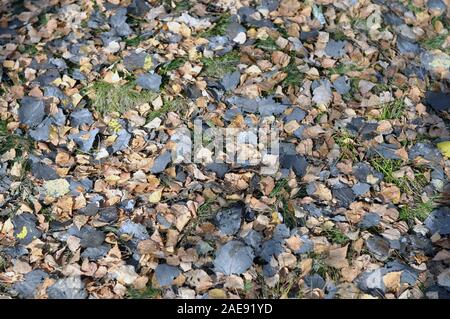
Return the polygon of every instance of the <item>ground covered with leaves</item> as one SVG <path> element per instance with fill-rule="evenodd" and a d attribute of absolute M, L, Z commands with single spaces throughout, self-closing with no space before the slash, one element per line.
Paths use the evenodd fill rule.
<path fill-rule="evenodd" d="M 450 207 L 437 203 L 450 175 L 449 94 L 450 68 L 449 2 L 445 0 L 263 0 L 259 1 L 197 0 L 59 0 L 23 1 L 0 0 L 0 297 L 6 298 L 450 298 Z M 258 163 L 215 162 L 208 148 L 201 148 L 201 161 L 180 161 L 172 155 L 184 141 L 177 133 L 181 129 L 191 133 L 196 120 L 201 118 L 205 132 L 234 127 L 241 130 L 269 123 L 279 128 L 280 150 L 278 158 L 263 153 L 260 163 L 272 163 L 275 169 L 263 171 Z M 247 136 L 236 142 L 236 149 L 256 150 L 259 144 Z"/>

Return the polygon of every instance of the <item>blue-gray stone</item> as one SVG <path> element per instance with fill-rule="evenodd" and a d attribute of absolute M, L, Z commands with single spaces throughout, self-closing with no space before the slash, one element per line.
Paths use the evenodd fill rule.
<path fill-rule="evenodd" d="M 181 272 L 179 268 L 165 264 L 160 264 L 156 267 L 155 272 L 155 277 L 158 284 L 162 287 L 167 287 L 171 285 L 173 280 L 180 275 Z"/>
<path fill-rule="evenodd" d="M 356 183 L 352 188 L 352 190 L 356 196 L 359 196 L 365 194 L 369 191 L 371 186 L 369 184 L 365 183 Z"/>
<path fill-rule="evenodd" d="M 210 171 L 215 172 L 217 177 L 221 179 L 223 179 L 224 178 L 226 173 L 230 170 L 230 166 L 228 164 L 224 163 L 211 163 L 206 165 L 206 169 Z"/>
<path fill-rule="evenodd" d="M 95 141 L 96 135 L 98 134 L 99 130 L 100 129 L 95 128 L 95 129 L 88 131 L 80 131 L 79 133 L 75 134 L 70 134 L 68 137 L 74 141 L 79 147 L 83 152 L 89 152 L 93 145 Z"/>
<path fill-rule="evenodd" d="M 385 290 L 386 288 L 384 284 L 383 278 L 384 274 L 383 273 L 383 269 L 379 268 L 373 271 L 366 271 L 360 274 L 356 280 L 359 289 L 366 293 L 371 294 L 375 296 L 384 296 Z"/>
<path fill-rule="evenodd" d="M 37 289 L 39 285 L 43 283 L 44 279 L 48 278 L 48 274 L 40 269 L 35 269 L 25 275 L 22 281 L 18 282 L 13 285 L 13 289 L 19 293 L 19 297 L 26 299 L 31 299 L 35 298 L 36 289 Z"/>
<path fill-rule="evenodd" d="M 163 172 L 171 161 L 171 152 L 169 151 L 165 151 L 165 152 L 158 156 L 155 160 L 152 168 L 151 169 L 151 173 L 156 174 Z"/>
<path fill-rule="evenodd" d="M 333 83 L 333 87 L 335 88 L 337 92 L 343 95 L 349 93 L 351 89 L 351 87 L 349 79 L 348 80 L 347 76 L 338 76 Z"/>
<path fill-rule="evenodd" d="M 51 118 L 47 118 L 42 122 L 35 128 L 29 131 L 29 134 L 32 139 L 36 141 L 47 141 L 49 138 L 50 130 L 52 122 Z"/>
<path fill-rule="evenodd" d="M 344 184 L 340 184 L 340 185 L 333 187 L 332 190 L 333 197 L 335 197 L 340 205 L 344 207 L 348 207 L 351 203 L 355 201 L 356 197 L 354 193 L 351 188 Z"/>
<path fill-rule="evenodd" d="M 89 247 L 85 249 L 81 255 L 82 258 L 87 258 L 92 261 L 96 261 L 106 256 L 110 249 L 110 247 L 106 246 L 101 246 L 97 247 Z"/>
<path fill-rule="evenodd" d="M 77 277 L 69 277 L 62 279 L 57 280 L 54 284 L 47 289 L 47 294 L 49 299 L 86 299 L 88 295 L 84 287 L 84 283 L 81 280 L 79 276 Z"/>
<path fill-rule="evenodd" d="M 123 223 L 119 229 L 119 233 L 122 234 L 126 234 L 130 235 L 134 238 L 138 239 L 139 240 L 145 240 L 149 238 L 151 238 L 150 237 L 146 228 L 144 225 L 132 222 L 131 220 L 128 220 Z"/>
<path fill-rule="evenodd" d="M 330 39 L 325 48 L 325 53 L 329 56 L 333 57 L 334 58 L 338 58 L 342 57 L 345 53 L 345 46 L 346 42 L 344 41 L 336 41 L 332 39 Z"/>
<path fill-rule="evenodd" d="M 272 256 L 276 257 L 283 252 L 283 249 L 282 244 L 279 240 L 271 239 L 264 242 L 263 242 L 259 256 L 264 260 L 269 263 L 272 257 Z"/>
<path fill-rule="evenodd" d="M 324 289 L 326 283 L 324 279 L 318 274 L 313 274 L 305 277 L 305 284 L 311 289 Z"/>
<path fill-rule="evenodd" d="M 204 241 L 199 241 L 196 245 L 196 250 L 199 255 L 204 256 L 208 254 L 210 252 L 214 250 L 214 249 L 211 245 Z"/>
<path fill-rule="evenodd" d="M 84 248 L 93 247 L 97 247 L 101 245 L 104 241 L 105 237 L 105 235 L 103 232 L 92 227 L 87 225 L 86 225 L 81 228 L 79 232 L 76 236 L 80 238 L 81 239 L 80 244 L 80 246 Z"/>
<path fill-rule="evenodd" d="M 401 54 L 419 54 L 421 50 L 420 51 L 420 46 L 416 43 L 413 42 L 402 36 L 398 36 L 397 41 L 397 47 Z"/>
<path fill-rule="evenodd" d="M 260 250 L 263 237 L 261 233 L 252 229 L 249 232 L 244 238 L 245 243 L 250 246 L 258 253 Z"/>
<path fill-rule="evenodd" d="M 235 89 L 238 85 L 240 81 L 240 73 L 239 71 L 235 71 L 224 75 L 220 82 L 220 83 L 226 91 L 231 91 Z"/>
<path fill-rule="evenodd" d="M 73 127 L 77 127 L 83 124 L 91 125 L 94 122 L 92 114 L 88 109 L 81 109 L 74 111 L 70 114 L 70 118 L 71 124 Z"/>
<path fill-rule="evenodd" d="M 234 235 L 239 231 L 244 208 L 246 207 L 241 204 L 235 204 L 218 212 L 215 217 L 216 222 L 219 229 L 223 234 L 228 235 Z"/>
<path fill-rule="evenodd" d="M 14 236 L 19 243 L 23 245 L 28 245 L 33 240 L 42 236 L 42 232 L 36 228 L 37 218 L 33 215 L 29 213 L 24 213 L 16 215 L 12 218 L 12 222 L 14 226 Z"/>
<path fill-rule="evenodd" d="M 161 89 L 160 88 L 162 82 L 162 78 L 160 75 L 152 73 L 147 73 L 149 74 L 142 74 L 137 77 L 137 85 L 145 89 L 157 92 Z"/>
<path fill-rule="evenodd" d="M 359 223 L 358 226 L 363 229 L 366 229 L 378 226 L 381 220 L 381 219 L 380 215 L 372 212 L 369 212 L 364 215 L 362 219 Z"/>
<path fill-rule="evenodd" d="M 297 107 L 293 109 L 292 112 L 284 117 L 284 122 L 286 122 L 286 123 L 291 121 L 294 120 L 298 122 L 302 121 L 305 117 L 306 116 L 306 112 L 301 109 Z"/>
<path fill-rule="evenodd" d="M 21 99 L 19 110 L 18 108 L 19 121 L 22 123 L 27 125 L 31 127 L 35 127 L 39 125 L 43 120 L 46 114 L 45 111 L 44 101 L 35 97 L 26 96 Z"/>
<path fill-rule="evenodd" d="M 427 2 L 427 6 L 430 11 L 436 11 L 440 13 L 441 14 L 447 11 L 447 7 L 444 1 L 440 0 L 428 0 Z"/>
<path fill-rule="evenodd" d="M 447 207 L 441 207 L 434 210 L 431 213 L 424 222 L 425 226 L 429 229 L 432 234 L 436 233 L 436 232 L 443 236 L 450 235 L 450 207 L 446 206 Z"/>
<path fill-rule="evenodd" d="M 127 15 L 126 17 L 127 12 L 127 8 L 121 7 L 115 13 L 115 14 L 110 17 L 109 21 L 111 26 L 115 29 L 116 33 L 120 36 L 127 36 L 131 34 L 133 32 L 129 25 L 126 23 Z"/>
<path fill-rule="evenodd" d="M 248 270 L 253 263 L 254 254 L 252 248 L 239 241 L 230 241 L 218 249 L 213 263 L 216 271 L 223 273 L 226 275 L 237 274 L 241 274 Z"/>
<path fill-rule="evenodd" d="M 121 129 L 118 133 L 116 139 L 111 147 L 111 152 L 109 153 L 113 153 L 124 150 L 125 149 L 129 146 L 129 142 L 131 138 L 131 134 L 125 129 Z"/>
<path fill-rule="evenodd" d="M 384 261 L 388 259 L 389 255 L 390 246 L 389 242 L 385 239 L 379 236 L 373 236 L 366 240 L 366 246 L 367 248 L 376 259 L 380 261 Z"/>

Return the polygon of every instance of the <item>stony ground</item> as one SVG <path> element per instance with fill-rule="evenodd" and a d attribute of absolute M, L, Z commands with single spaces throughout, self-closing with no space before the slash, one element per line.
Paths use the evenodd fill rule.
<path fill-rule="evenodd" d="M 450 208 L 436 203 L 450 175 L 449 94 L 450 67 L 449 2 L 442 0 L 351 0 L 283 1 L 180 0 L 152 1 L 138 0 L 20 1 L 0 0 L 0 297 L 9 298 L 450 298 Z M 179 128 L 191 133 L 195 119 L 201 119 L 210 138 L 222 128 L 246 129 L 269 123 L 280 129 L 280 154 L 272 171 L 264 171 L 252 162 L 215 162 L 205 145 L 200 162 L 178 161 L 172 156 L 180 142 Z M 235 147 L 257 150 L 254 141 L 243 138 Z M 262 163 L 275 158 L 263 153 Z"/>

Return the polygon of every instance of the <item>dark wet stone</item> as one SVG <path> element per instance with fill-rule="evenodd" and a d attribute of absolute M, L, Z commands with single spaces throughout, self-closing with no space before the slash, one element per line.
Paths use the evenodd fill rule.
<path fill-rule="evenodd" d="M 133 0 L 132 2 L 127 8 L 128 13 L 135 16 L 142 17 L 143 17 L 150 11 L 151 7 L 145 0 Z"/>
<path fill-rule="evenodd" d="M 388 259 L 389 255 L 390 246 L 388 241 L 383 238 L 379 236 L 373 236 L 366 240 L 366 244 L 367 248 L 373 255 L 376 259 L 380 261 L 384 261 Z"/>
<path fill-rule="evenodd" d="M 319 31 L 317 30 L 314 30 L 310 31 L 302 31 L 300 34 L 300 40 L 302 41 L 311 42 L 309 43 L 314 43 L 317 39 L 319 35 Z"/>
<path fill-rule="evenodd" d="M 270 262 L 272 255 L 276 257 L 283 252 L 283 249 L 282 244 L 279 240 L 271 239 L 264 242 L 263 242 L 259 256 L 260 257 L 266 262 Z"/>
<path fill-rule="evenodd" d="M 132 212 L 134 210 L 136 203 L 137 202 L 133 199 L 126 199 L 120 203 L 120 208 L 127 212 Z"/>
<path fill-rule="evenodd" d="M 129 220 L 126 220 L 121 226 L 119 230 L 120 235 L 121 234 L 126 234 L 130 235 L 134 238 L 138 239 L 139 240 L 145 240 L 149 238 L 150 238 L 149 234 L 145 226 L 141 224 L 135 223 Z"/>
<path fill-rule="evenodd" d="M 137 77 L 137 79 L 136 83 L 141 87 L 152 91 L 159 92 L 162 81 L 162 77 L 160 75 L 156 74 L 149 73 L 147 74 L 142 74 Z"/>
<path fill-rule="evenodd" d="M 272 266 L 270 263 L 266 263 L 265 265 L 264 263 L 262 270 L 263 268 L 263 276 L 266 277 L 272 277 L 278 273 L 279 271 L 279 267 Z"/>
<path fill-rule="evenodd" d="M 450 235 L 450 207 L 441 207 L 434 210 L 431 213 L 424 222 L 424 225 L 429 229 L 432 234 L 436 233 L 436 232 L 443 236 Z"/>
<path fill-rule="evenodd" d="M 254 220 L 256 217 L 255 211 L 249 208 L 247 208 L 244 214 L 244 219 L 246 222 L 250 222 Z"/>
<path fill-rule="evenodd" d="M 397 47 L 401 54 L 419 54 L 421 50 L 419 45 L 409 40 L 405 37 L 399 35 L 397 38 Z"/>
<path fill-rule="evenodd" d="M 97 247 L 90 247 L 85 249 L 81 254 L 81 258 L 87 258 L 91 261 L 96 261 L 106 256 L 110 249 L 110 247 L 106 246 L 101 246 Z"/>
<path fill-rule="evenodd" d="M 49 69 L 42 74 L 37 77 L 37 82 L 39 82 L 40 86 L 44 86 L 51 85 L 56 79 L 60 78 L 61 74 L 60 73 L 57 69 Z"/>
<path fill-rule="evenodd" d="M 35 238 L 41 238 L 42 232 L 36 228 L 37 218 L 33 215 L 29 213 L 23 213 L 16 215 L 12 218 L 12 222 L 14 226 L 14 237 L 19 243 L 23 245 L 27 245 L 32 242 Z"/>
<path fill-rule="evenodd" d="M 343 184 L 333 187 L 332 192 L 334 198 L 336 198 L 339 204 L 344 207 L 348 207 L 351 203 L 355 201 L 356 197 L 354 193 L 351 188 L 344 184 Z"/>
<path fill-rule="evenodd" d="M 318 274 L 313 274 L 305 277 L 305 284 L 311 289 L 319 289 L 323 290 L 325 286 L 326 283 L 324 279 Z"/>
<path fill-rule="evenodd" d="M 84 287 L 84 283 L 81 281 L 80 277 L 66 277 L 68 278 L 60 279 L 47 289 L 47 294 L 49 299 L 86 299 L 88 295 Z"/>
<path fill-rule="evenodd" d="M 352 190 L 356 196 L 359 196 L 365 194 L 370 191 L 370 185 L 366 183 L 356 183 L 352 188 Z"/>
<path fill-rule="evenodd" d="M 375 296 L 384 296 L 385 290 L 386 288 L 384 284 L 383 277 L 383 272 L 381 268 L 371 271 L 366 271 L 360 274 L 356 280 L 359 289 L 366 293 L 371 294 Z"/>
<path fill-rule="evenodd" d="M 32 162 L 31 165 L 31 171 L 33 176 L 39 179 L 48 180 L 58 179 L 60 177 L 59 176 L 53 168 L 41 162 Z"/>
<path fill-rule="evenodd" d="M 216 271 L 223 273 L 226 275 L 237 274 L 241 274 L 248 270 L 253 263 L 254 254 L 252 248 L 239 241 L 230 241 L 218 249 L 213 263 Z"/>
<path fill-rule="evenodd" d="M 71 124 L 73 127 L 77 127 L 83 124 L 91 125 L 94 122 L 92 114 L 88 109 L 81 109 L 74 111 L 70 114 L 70 118 Z"/>
<path fill-rule="evenodd" d="M 226 235 L 234 235 L 239 231 L 242 217 L 245 207 L 244 203 L 236 203 L 227 208 L 224 209 L 218 212 L 215 217 L 217 225 L 221 232 Z"/>
<path fill-rule="evenodd" d="M 207 164 L 206 167 L 207 170 L 215 172 L 217 177 L 221 179 L 223 179 L 224 178 L 226 173 L 230 170 L 230 166 L 228 164 L 224 163 L 209 163 L 211 164 Z"/>
<path fill-rule="evenodd" d="M 163 172 L 171 161 L 171 152 L 169 151 L 165 151 L 155 159 L 153 166 L 151 169 L 151 173 L 156 174 Z"/>
<path fill-rule="evenodd" d="M 350 92 L 351 88 L 350 82 L 347 76 L 338 76 L 333 83 L 333 87 L 335 88 L 337 92 L 344 95 Z"/>
<path fill-rule="evenodd" d="M 425 104 L 429 106 L 434 110 L 439 113 L 441 112 L 445 112 L 450 114 L 450 93 L 435 91 L 428 91 L 425 95 Z"/>
<path fill-rule="evenodd" d="M 380 178 L 383 176 L 378 176 L 374 173 L 374 169 L 368 164 L 363 162 L 358 162 L 360 163 L 356 163 L 353 167 L 352 172 L 358 180 L 359 181 L 363 183 L 367 183 L 367 179 L 369 175 L 373 175 L 378 177 Z"/>
<path fill-rule="evenodd" d="M 79 147 L 83 152 L 89 152 L 91 149 L 95 141 L 96 135 L 97 135 L 99 131 L 100 130 L 96 128 L 89 131 L 80 131 L 79 133 L 75 134 L 70 134 L 68 137 L 74 141 Z"/>
<path fill-rule="evenodd" d="M 330 56 L 334 58 L 338 58 L 342 57 L 345 53 L 345 46 L 346 42 L 344 41 L 336 41 L 332 39 L 330 39 L 325 48 L 325 53 Z"/>
<path fill-rule="evenodd" d="M 47 141 L 49 138 L 50 130 L 52 122 L 51 118 L 47 118 L 36 127 L 36 128 L 29 131 L 29 134 L 32 139 L 36 141 Z"/>
<path fill-rule="evenodd" d="M 85 207 L 80 209 L 79 212 L 81 214 L 88 216 L 93 216 L 97 214 L 99 210 L 99 203 L 97 202 L 92 202 L 88 204 Z"/>
<path fill-rule="evenodd" d="M 128 148 L 131 137 L 132 137 L 130 133 L 125 129 L 121 129 L 117 134 L 117 137 L 110 149 L 107 150 L 112 154 L 123 150 Z"/>
<path fill-rule="evenodd" d="M 443 159 L 442 155 L 435 145 L 431 143 L 427 142 L 419 142 L 415 144 L 410 148 L 408 156 L 410 160 L 414 160 L 418 157 L 422 157 L 427 160 L 435 164 L 438 164 Z"/>
<path fill-rule="evenodd" d="M 155 278 L 160 287 L 167 287 L 171 285 L 173 280 L 180 275 L 181 272 L 179 268 L 165 264 L 160 264 L 156 267 L 155 272 Z"/>
<path fill-rule="evenodd" d="M 364 215 L 362 219 L 359 223 L 358 226 L 363 229 L 367 229 L 378 226 L 381 220 L 381 219 L 380 215 L 375 213 L 369 212 Z"/>
<path fill-rule="evenodd" d="M 35 127 L 39 125 L 43 120 L 46 114 L 45 112 L 45 108 L 43 100 L 34 97 L 26 96 L 21 99 L 19 110 L 18 108 L 19 121 L 24 124 L 28 125 L 31 127 Z"/>
<path fill-rule="evenodd" d="M 124 57 L 123 63 L 124 63 L 125 68 L 129 71 L 133 71 L 135 70 L 144 68 L 147 59 L 147 61 L 152 58 L 146 53 L 144 52 L 137 53 L 133 52 L 132 53 Z"/>
<path fill-rule="evenodd" d="M 298 178 L 299 177 L 303 177 L 306 173 L 306 169 L 308 164 L 304 156 L 298 155 L 297 155 L 284 154 L 280 155 L 280 167 L 283 168 L 288 169 L 292 169 Z"/>
<path fill-rule="evenodd" d="M 43 283 L 44 279 L 48 278 L 48 274 L 42 270 L 38 269 L 35 269 L 25 275 L 22 281 L 18 282 L 13 285 L 13 289 L 19 293 L 19 297 L 26 299 L 35 299 L 36 288 Z"/>
<path fill-rule="evenodd" d="M 226 91 L 231 91 L 235 89 L 238 85 L 240 81 L 240 73 L 239 71 L 235 71 L 224 75 L 220 82 L 220 83 L 225 90 Z"/>
<path fill-rule="evenodd" d="M 103 208 L 99 210 L 99 220 L 103 222 L 110 223 L 117 221 L 118 217 L 118 211 L 117 207 L 113 206 L 109 207 Z"/>
<path fill-rule="evenodd" d="M 105 235 L 103 232 L 92 227 L 87 225 L 84 225 L 79 232 L 78 236 L 81 240 L 80 242 L 80 246 L 84 248 L 93 247 L 97 247 L 101 245 L 104 241 L 105 237 Z"/>

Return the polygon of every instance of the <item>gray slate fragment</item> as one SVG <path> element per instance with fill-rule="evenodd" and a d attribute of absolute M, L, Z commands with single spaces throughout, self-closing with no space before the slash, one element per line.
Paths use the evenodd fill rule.
<path fill-rule="evenodd" d="M 218 163 L 212 162 L 214 163 L 207 164 L 206 167 L 207 170 L 215 172 L 217 177 L 222 179 L 224 178 L 226 173 L 230 170 L 230 166 L 228 164 L 224 163 Z"/>
<path fill-rule="evenodd" d="M 340 205 L 344 207 L 348 207 L 351 203 L 355 201 L 356 197 L 354 193 L 351 188 L 344 184 L 342 184 L 338 186 L 333 188 L 332 191 L 333 197 L 335 197 Z"/>
<path fill-rule="evenodd" d="M 223 273 L 226 275 L 237 274 L 241 274 L 248 270 L 251 266 L 253 262 L 254 255 L 253 251 L 250 247 L 239 241 L 230 241 L 218 249 L 213 263 L 216 271 Z"/>
<path fill-rule="evenodd" d="M 352 188 L 352 190 L 356 196 L 359 196 L 364 194 L 368 192 L 369 191 L 371 186 L 369 184 L 365 183 L 356 183 Z"/>
<path fill-rule="evenodd" d="M 450 207 L 442 207 L 434 210 L 431 213 L 424 222 L 425 226 L 429 229 L 432 234 L 436 233 L 436 232 L 443 236 L 450 235 Z"/>
<path fill-rule="evenodd" d="M 33 162 L 31 165 L 31 171 L 33 176 L 39 179 L 48 180 L 58 179 L 60 177 L 59 176 L 53 168 L 41 162 Z"/>
<path fill-rule="evenodd" d="M 92 114 L 88 109 L 80 109 L 71 113 L 70 118 L 71 124 L 73 127 L 77 127 L 83 124 L 91 125 L 94 122 Z"/>
<path fill-rule="evenodd" d="M 69 277 L 62 279 L 60 279 L 47 289 L 48 299 L 86 299 L 88 295 L 85 289 L 84 284 L 81 280 L 79 276 L 75 277 Z"/>
<path fill-rule="evenodd" d="M 243 205 L 232 205 L 232 206 L 224 209 L 218 212 L 215 217 L 218 227 L 223 234 L 228 235 L 234 235 L 239 231 L 244 207 Z"/>
<path fill-rule="evenodd" d="M 130 139 L 131 139 L 131 135 L 126 129 L 122 129 L 117 133 L 117 137 L 116 139 L 111 147 L 111 152 L 109 153 L 113 153 L 124 150 L 125 149 L 128 147 Z"/>
<path fill-rule="evenodd" d="M 31 127 L 35 127 L 41 123 L 44 118 L 46 114 L 45 111 L 44 101 L 35 97 L 26 96 L 22 98 L 18 112 L 19 117 L 19 121 L 24 124 L 28 125 Z"/>
<path fill-rule="evenodd" d="M 345 46 L 346 42 L 344 41 L 336 41 L 332 39 L 330 39 L 325 48 L 325 53 L 330 56 L 334 58 L 338 58 L 342 57 L 345 53 Z"/>
<path fill-rule="evenodd" d="M 402 36 L 398 36 L 397 41 L 397 47 L 401 54 L 419 54 L 421 50 L 420 51 L 420 46 L 416 43 L 413 42 Z"/>
<path fill-rule="evenodd" d="M 119 233 L 122 234 L 126 234 L 130 235 L 134 238 L 138 239 L 139 240 L 145 240 L 149 238 L 151 238 L 150 237 L 147 230 L 145 226 L 141 224 L 135 223 L 130 220 L 126 220 L 121 226 L 119 229 Z"/>
<path fill-rule="evenodd" d="M 383 279 L 383 272 L 381 268 L 379 268 L 373 271 L 366 271 L 359 275 L 356 281 L 359 289 L 367 293 L 377 296 L 383 296 L 385 292 L 385 287 Z"/>
<path fill-rule="evenodd" d="M 351 87 L 349 79 L 345 75 L 343 76 L 339 76 L 338 79 L 337 77 L 333 83 L 333 87 L 335 88 L 337 92 L 343 95 L 349 93 L 351 89 Z"/>
<path fill-rule="evenodd" d="M 436 12 L 440 14 L 445 13 L 447 9 L 447 7 L 444 1 L 442 0 L 428 0 L 427 2 L 427 6 L 430 11 L 432 12 Z"/>
<path fill-rule="evenodd" d="M 390 245 L 388 241 L 383 238 L 379 236 L 373 236 L 366 240 L 366 245 L 368 250 L 373 254 L 376 259 L 380 261 L 384 261 L 388 259 L 389 255 Z"/>
<path fill-rule="evenodd" d="M 226 91 L 231 91 L 235 89 L 238 85 L 240 81 L 240 73 L 239 71 L 235 71 L 224 75 L 220 82 L 220 83 Z"/>
<path fill-rule="evenodd" d="M 162 81 L 162 77 L 157 74 L 149 73 L 147 74 L 142 74 L 137 77 L 137 85 L 145 89 L 157 92 L 161 89 L 160 88 Z"/>
<path fill-rule="evenodd" d="M 50 129 L 52 122 L 51 118 L 47 118 L 36 127 L 35 129 L 29 130 L 29 134 L 32 139 L 36 141 L 46 141 L 49 139 Z"/>
<path fill-rule="evenodd" d="M 359 223 L 358 226 L 363 229 L 366 229 L 378 226 L 381 220 L 381 219 L 380 215 L 375 213 L 370 212 L 366 214 L 365 214 L 362 219 Z"/>
<path fill-rule="evenodd" d="M 25 275 L 22 281 L 18 282 L 13 285 L 13 289 L 18 292 L 20 297 L 26 299 L 32 299 L 35 297 L 35 293 L 37 288 L 44 280 L 44 279 L 48 277 L 47 273 L 39 269 L 35 269 Z"/>
<path fill-rule="evenodd" d="M 131 54 L 124 57 L 123 61 L 125 68 L 129 71 L 133 71 L 137 69 L 141 69 L 144 67 L 146 59 L 149 55 L 145 52 L 142 52 L 138 53 L 132 52 Z"/>
<path fill-rule="evenodd" d="M 87 258 L 92 261 L 96 261 L 105 256 L 106 256 L 110 249 L 110 247 L 106 246 L 100 246 L 98 247 L 89 247 L 85 249 L 81 255 L 82 258 Z"/>
<path fill-rule="evenodd" d="M 127 16 L 126 17 L 127 12 L 127 8 L 121 7 L 115 13 L 115 14 L 110 17 L 109 21 L 110 25 L 114 28 L 115 32 L 120 36 L 126 36 L 131 35 L 133 31 L 130 27 L 126 22 Z"/>
<path fill-rule="evenodd" d="M 23 245 L 28 245 L 32 240 L 36 238 L 41 238 L 42 232 L 36 228 L 37 218 L 33 215 L 29 213 L 23 213 L 14 216 L 12 220 L 14 227 L 14 236 L 19 243 Z"/>
<path fill-rule="evenodd" d="M 273 256 L 277 257 L 279 255 L 283 252 L 282 242 L 278 240 L 272 239 L 263 242 L 259 256 L 260 257 L 267 262 L 271 262 L 270 261 L 272 257 Z"/>
<path fill-rule="evenodd" d="M 284 121 L 285 122 L 287 123 L 293 120 L 294 120 L 298 122 L 302 121 L 305 117 L 306 116 L 306 112 L 301 109 L 297 107 L 293 109 L 291 113 L 285 116 Z"/>
<path fill-rule="evenodd" d="M 99 130 L 100 129 L 95 128 L 95 129 L 88 131 L 80 131 L 79 133 L 75 134 L 71 134 L 67 137 L 74 140 L 75 143 L 79 146 L 81 150 L 85 152 L 89 152 L 93 145 L 95 141 L 96 135 L 98 134 Z"/>
<path fill-rule="evenodd" d="M 161 287 L 166 287 L 170 286 L 173 280 L 180 275 L 181 272 L 179 268 L 165 264 L 160 264 L 156 267 L 155 272 L 155 277 L 158 283 Z"/>
<path fill-rule="evenodd" d="M 81 238 L 80 245 L 80 246 L 84 248 L 91 247 L 96 247 L 100 246 L 103 242 L 105 238 L 105 234 L 103 232 L 92 227 L 87 225 L 86 225 L 81 228 L 81 229 L 77 237 Z"/>
<path fill-rule="evenodd" d="M 156 174 L 163 172 L 171 161 L 171 152 L 169 151 L 165 151 L 165 152 L 158 156 L 155 160 L 152 168 L 151 169 L 151 173 Z"/>

